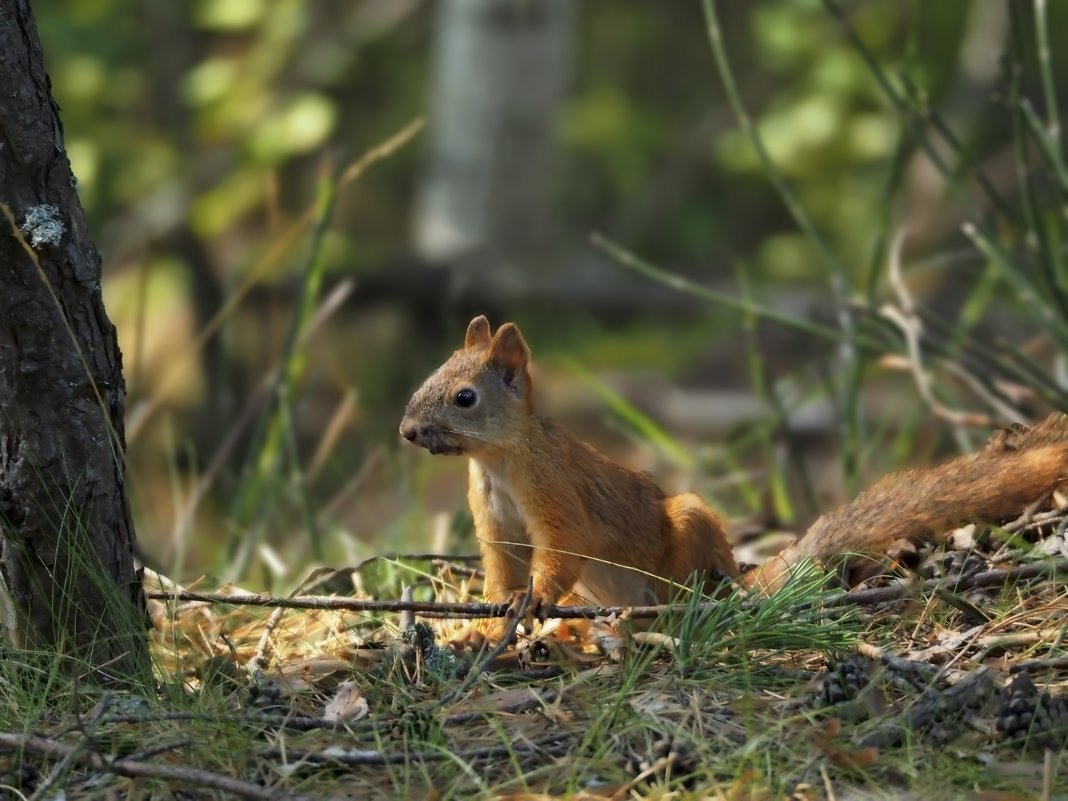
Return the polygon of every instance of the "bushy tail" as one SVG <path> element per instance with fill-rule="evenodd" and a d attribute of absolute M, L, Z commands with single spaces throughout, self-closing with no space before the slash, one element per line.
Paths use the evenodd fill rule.
<path fill-rule="evenodd" d="M 885 553 L 897 539 L 931 540 L 951 527 L 964 522 L 997 522 L 1019 515 L 1027 505 L 1068 484 L 1068 415 L 1055 413 L 1033 427 L 1018 426 L 996 433 L 984 449 L 933 468 L 911 470 L 888 475 L 847 504 L 820 517 L 797 542 L 746 576 L 745 583 L 770 593 L 784 585 L 795 565 L 807 560 L 825 562 L 839 556 L 856 553 Z"/>

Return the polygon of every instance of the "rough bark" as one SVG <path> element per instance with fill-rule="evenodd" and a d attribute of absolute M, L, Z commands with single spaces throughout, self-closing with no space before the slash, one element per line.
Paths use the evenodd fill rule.
<path fill-rule="evenodd" d="M 4 622 L 17 646 L 71 654 L 102 670 L 101 678 L 143 677 L 148 666 L 143 590 L 133 563 L 134 530 L 125 489 L 124 386 L 115 329 L 106 315 L 101 296 L 101 260 L 89 236 L 62 138 L 62 130 L 28 0 L 0 0 L 0 198 L 15 220 L 0 215 L 0 569 L 9 603 L 4 604 Z M 22 242 L 12 229 L 21 228 Z"/>

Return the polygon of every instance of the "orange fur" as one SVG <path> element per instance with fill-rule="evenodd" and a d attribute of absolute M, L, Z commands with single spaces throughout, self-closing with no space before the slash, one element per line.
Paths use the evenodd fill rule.
<path fill-rule="evenodd" d="M 617 464 L 534 410 L 527 346 L 518 327 L 509 322 L 493 333 L 482 315 L 469 323 L 464 346 L 424 382 L 409 403 L 400 428 L 403 437 L 433 453 L 462 454 L 470 458 L 469 500 L 485 568 L 487 601 L 504 601 L 524 592 L 532 575 L 535 606 L 552 605 L 574 591 L 590 602 L 608 606 L 665 602 L 670 597 L 673 583 L 687 582 L 696 572 L 711 584 L 739 574 L 720 516 L 693 494 L 670 496 L 644 475 Z M 825 561 L 853 552 L 884 552 L 899 537 L 931 538 L 956 521 L 1004 519 L 1068 480 L 1068 418 L 1056 414 L 1038 426 L 998 436 L 984 451 L 935 468 L 889 475 L 848 505 L 822 516 L 800 541 L 742 580 L 769 593 L 782 586 L 794 566 L 805 560 Z M 477 635 L 499 640 L 507 621 L 481 621 L 470 630 Z"/>
<path fill-rule="evenodd" d="M 1029 504 L 1068 484 L 1068 416 L 1056 412 L 1031 428 L 1021 426 L 994 434 L 984 449 L 933 467 L 903 471 L 885 476 L 851 502 L 821 516 L 797 542 L 747 576 L 747 583 L 770 593 L 783 586 L 793 567 L 806 560 L 823 562 L 851 553 L 885 553 L 898 539 L 932 540 L 954 525 L 966 522 L 998 522 L 1018 515 Z"/>

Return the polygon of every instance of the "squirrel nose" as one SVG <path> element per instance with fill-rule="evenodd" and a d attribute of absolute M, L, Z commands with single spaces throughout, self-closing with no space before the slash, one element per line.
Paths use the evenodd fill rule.
<path fill-rule="evenodd" d="M 408 442 L 414 442 L 417 436 L 418 431 L 417 426 L 410 424 L 402 423 L 400 429 L 400 433 Z"/>

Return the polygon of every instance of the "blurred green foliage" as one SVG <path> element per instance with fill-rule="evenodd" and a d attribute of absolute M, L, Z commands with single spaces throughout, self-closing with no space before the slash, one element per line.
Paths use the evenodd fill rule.
<path fill-rule="evenodd" d="M 283 213 L 302 209 L 311 199 L 314 164 L 326 146 L 357 153 L 422 112 L 427 98 L 434 4 L 389 0 L 362 2 L 219 0 L 179 3 L 156 0 L 65 0 L 36 8 L 84 204 L 103 243 L 128 245 L 185 221 L 200 241 L 231 240 L 211 266 L 222 275 L 239 273 L 264 234 L 274 202 Z M 724 251 L 741 255 L 771 278 L 807 280 L 811 254 L 770 192 L 751 147 L 726 113 L 707 46 L 699 3 L 580 2 L 573 43 L 573 80 L 558 126 L 562 151 L 556 215 L 573 232 L 620 223 L 631 246 L 672 264 L 706 263 Z M 847 263 L 862 264 L 869 254 L 871 225 L 884 204 L 884 173 L 900 138 L 900 121 L 818 0 L 780 0 L 722 6 L 729 47 L 744 92 L 774 159 Z M 936 107 L 960 81 L 960 44 L 976 4 L 962 0 L 925 4 L 880 1 L 849 4 L 858 32 L 889 69 L 909 75 Z M 418 178 L 420 147 L 402 152 L 347 197 L 334 263 L 374 270 L 406 250 L 412 185 Z M 1010 119 L 989 103 L 959 133 L 978 148 L 1005 141 Z M 1051 30 L 1063 30 L 1063 10 L 1053 3 Z M 135 209 L 136 230 L 114 230 Z"/>
<path fill-rule="evenodd" d="M 56 0 L 34 7 L 80 193 L 105 261 L 105 288 L 126 356 L 131 415 L 149 400 L 161 411 L 131 442 L 131 462 L 139 472 L 142 533 L 163 541 L 213 453 L 282 349 L 307 253 L 285 234 L 313 204 L 324 156 L 346 163 L 426 112 L 437 4 L 413 0 Z M 698 1 L 588 0 L 576 4 L 570 83 L 555 125 L 559 150 L 552 209 L 562 239 L 577 242 L 596 229 L 670 269 L 727 285 L 742 264 L 754 294 L 796 289 L 799 304 L 821 305 L 826 282 L 813 244 L 795 226 L 724 100 Z M 905 124 L 823 3 L 814 0 L 719 3 L 726 47 L 744 100 L 774 161 L 858 288 L 882 261 L 891 217 L 910 225 L 912 261 L 951 264 L 919 288 L 924 296 L 955 307 L 974 326 L 999 296 L 992 285 L 975 297 L 953 286 L 979 284 L 983 259 L 958 231 L 967 215 L 926 172 Z M 943 116 L 961 142 L 960 172 L 979 167 L 1012 196 L 1014 115 L 1005 113 L 1002 59 L 1014 34 L 1007 5 L 993 0 L 869 0 L 845 4 L 856 31 L 898 89 L 915 86 L 916 100 Z M 342 489 L 382 443 L 391 441 L 407 388 L 458 342 L 424 326 L 398 295 L 399 315 L 377 308 L 337 317 L 323 342 L 312 347 L 297 406 L 299 451 L 331 456 L 308 482 L 325 499 Z M 581 306 L 565 314 L 526 314 L 538 354 L 569 349 L 588 367 L 649 367 L 692 379 L 703 343 L 728 342 L 718 382 L 748 382 L 747 360 L 732 341 L 741 321 L 713 313 L 709 319 L 620 326 L 603 337 Z M 425 163 L 425 134 L 343 189 L 322 247 L 323 270 L 334 279 L 383 275 L 409 262 L 413 197 Z M 253 288 L 201 349 L 194 339 L 246 279 Z M 1042 109 L 1038 67 L 1026 46 L 1019 50 L 1021 92 Z M 240 483 L 240 457 L 232 456 L 220 471 L 218 509 Z M 1055 44 L 1068 30 L 1068 5 L 1049 6 L 1049 30 Z M 1057 87 L 1068 87 L 1068 59 L 1055 50 L 1051 69 Z M 797 363 L 794 341 L 765 365 L 772 372 Z M 389 471 L 358 491 L 371 495 L 402 480 Z M 1031 32 L 1031 3 L 1018 3 L 1016 26 Z M 348 417 L 336 417 L 355 391 L 360 400 Z M 369 506 L 349 515 L 380 522 Z"/>

